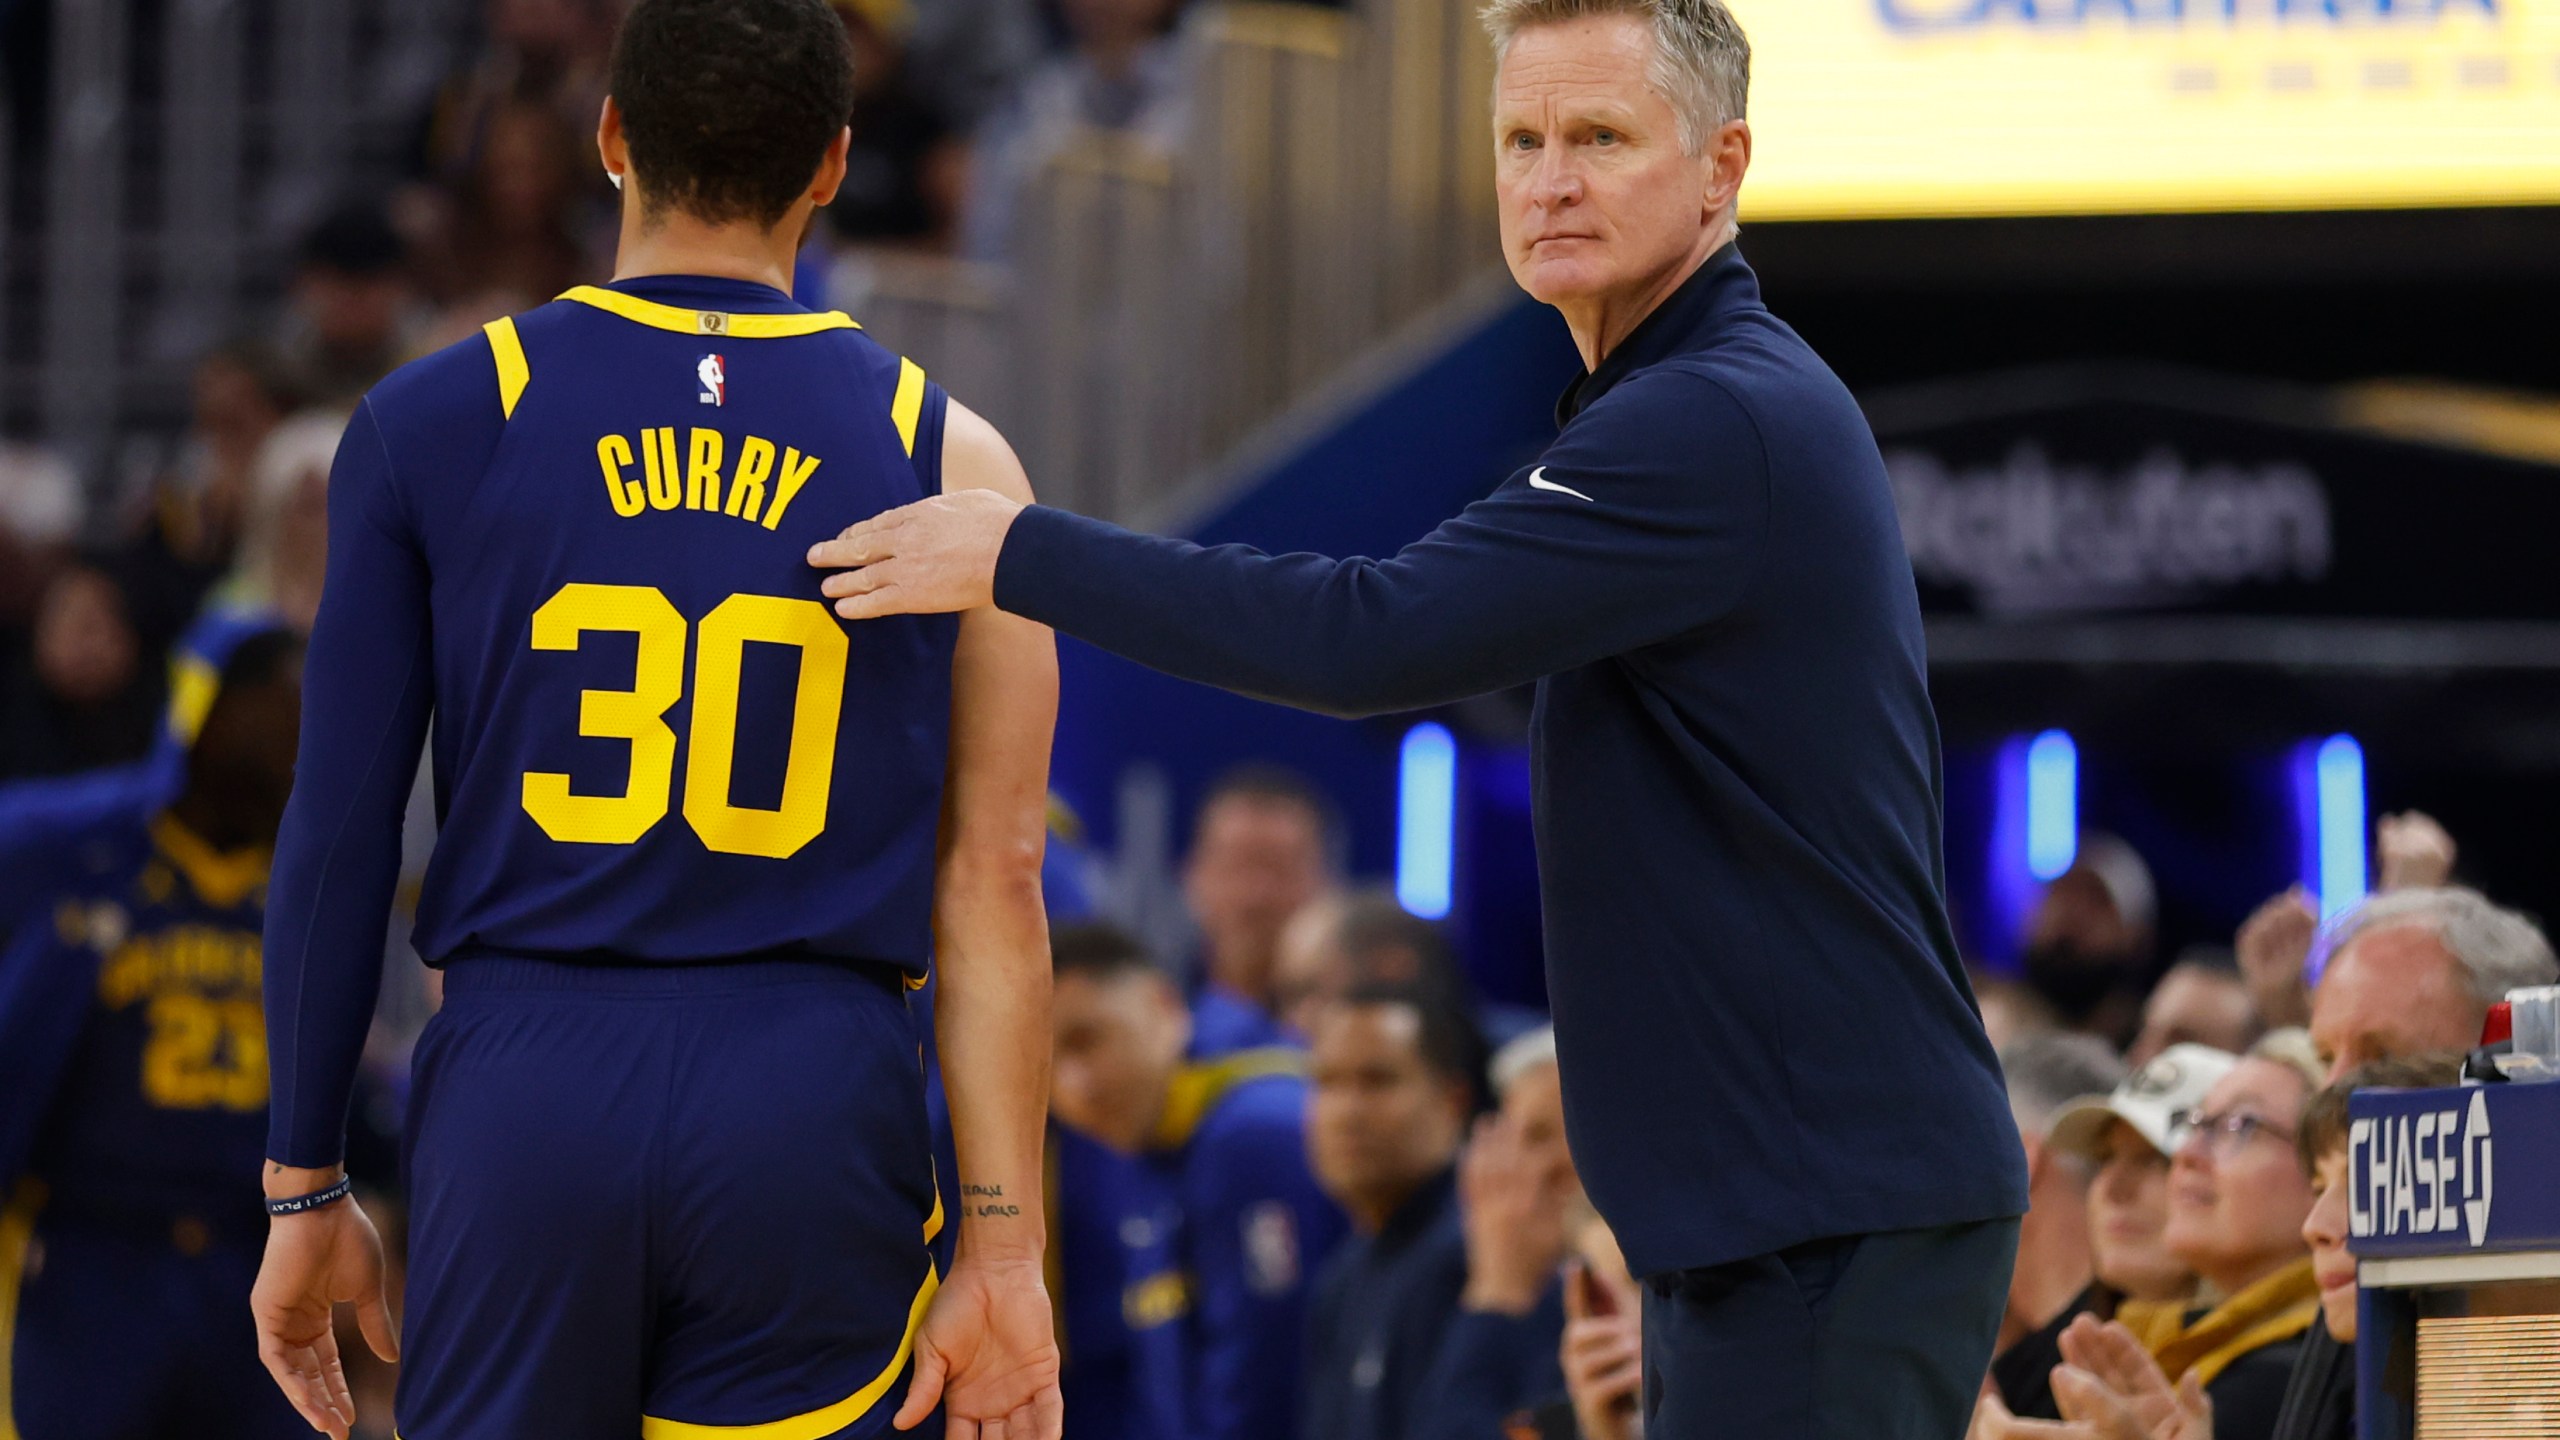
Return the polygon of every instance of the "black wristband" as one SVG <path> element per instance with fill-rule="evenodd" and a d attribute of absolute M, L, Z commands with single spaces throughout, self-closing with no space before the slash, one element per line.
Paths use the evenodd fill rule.
<path fill-rule="evenodd" d="M 344 1176 L 325 1189 L 302 1196 L 280 1199 L 270 1198 L 265 1201 L 266 1212 L 272 1217 L 293 1215 L 328 1205 L 348 1197 L 352 1190 L 352 1178 Z"/>

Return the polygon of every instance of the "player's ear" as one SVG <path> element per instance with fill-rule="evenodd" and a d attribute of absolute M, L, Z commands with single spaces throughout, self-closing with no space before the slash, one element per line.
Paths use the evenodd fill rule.
<path fill-rule="evenodd" d="M 629 151 L 619 108 L 612 96 L 606 95 L 601 104 L 596 140 L 601 162 L 608 177 L 618 190 L 623 188 L 629 167 Z"/>
<path fill-rule="evenodd" d="M 823 208 L 833 201 L 847 172 L 851 134 L 849 126 L 839 130 L 821 160 L 813 179 L 810 196 L 816 206 Z"/>

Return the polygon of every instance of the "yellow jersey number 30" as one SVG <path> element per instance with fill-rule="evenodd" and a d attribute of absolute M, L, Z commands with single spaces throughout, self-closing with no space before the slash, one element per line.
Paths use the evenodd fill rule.
<path fill-rule="evenodd" d="M 791 856 L 824 830 L 848 656 L 848 637 L 832 613 L 818 601 L 741 593 L 727 597 L 692 628 L 660 589 L 645 586 L 570 583 L 534 611 L 530 641 L 534 650 L 575 651 L 588 631 L 636 634 L 637 658 L 631 689 L 582 691 L 579 735 L 626 740 L 630 748 L 629 776 L 621 795 L 573 795 L 566 773 L 529 771 L 522 775 L 522 807 L 551 839 L 568 843 L 628 845 L 647 833 L 668 812 L 678 739 L 663 717 L 683 695 L 687 629 L 696 628 L 695 682 L 685 770 L 684 818 L 706 847 L 715 852 L 776 858 Z M 781 803 L 772 810 L 730 804 L 744 645 L 750 641 L 792 646 L 801 653 Z"/>

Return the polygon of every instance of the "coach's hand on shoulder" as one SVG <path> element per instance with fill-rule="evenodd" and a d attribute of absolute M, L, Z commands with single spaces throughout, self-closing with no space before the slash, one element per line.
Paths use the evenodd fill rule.
<path fill-rule="evenodd" d="M 287 1398 L 315 1430 L 347 1440 L 356 1416 L 332 1324 L 335 1305 L 353 1303 L 361 1331 L 373 1352 L 386 1361 L 398 1360 L 398 1341 L 383 1287 L 383 1248 L 372 1221 L 351 1197 L 298 1214 L 274 1217 L 251 1299 L 260 1357 Z M 270 1197 L 310 1193 L 333 1182 L 336 1172 L 280 1172 L 270 1178 Z"/>
<path fill-rule="evenodd" d="M 992 490 L 967 490 L 919 501 L 849 527 L 836 538 L 813 547 L 808 558 L 813 566 L 834 569 L 854 567 L 826 578 L 821 587 L 842 617 L 856 620 L 888 615 L 953 612 L 992 605 L 995 569 L 1007 532 L 1024 505 Z"/>
<path fill-rule="evenodd" d="M 1059 1384 L 1060 1356 L 1053 1333 L 1053 1313 L 1038 1257 L 977 1262 L 963 1255 L 931 1304 L 917 1338 L 912 1384 L 893 1424 L 902 1431 L 922 1423 L 938 1402 L 946 1408 L 946 1440 L 1060 1440 L 1064 1413 Z"/>

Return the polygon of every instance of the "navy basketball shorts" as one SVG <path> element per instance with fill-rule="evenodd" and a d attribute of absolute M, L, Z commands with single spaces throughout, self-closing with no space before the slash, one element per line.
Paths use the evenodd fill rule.
<path fill-rule="evenodd" d="M 220 1440 L 307 1440 L 313 1433 L 285 1399 L 259 1359 L 248 1299 L 264 1249 L 263 1221 L 250 1209 L 251 1227 L 218 1233 L 192 1221 L 148 1225 L 76 1213 L 63 1204 L 44 1205 L 32 1186 L 0 1218 L 0 1423 L 0 1434 L 31 1440 L 146 1440 L 178 1434 Z"/>
<path fill-rule="evenodd" d="M 917 1036 L 896 971 L 788 960 L 695 966 L 592 966 L 483 955 L 447 966 L 444 1005 L 418 1043 L 407 1137 L 412 1227 L 396 1420 L 404 1440 L 796 1440 L 885 1434 L 903 1394 L 914 1335 L 938 1281 L 928 1248 L 942 1227 L 929 1151 Z"/>

